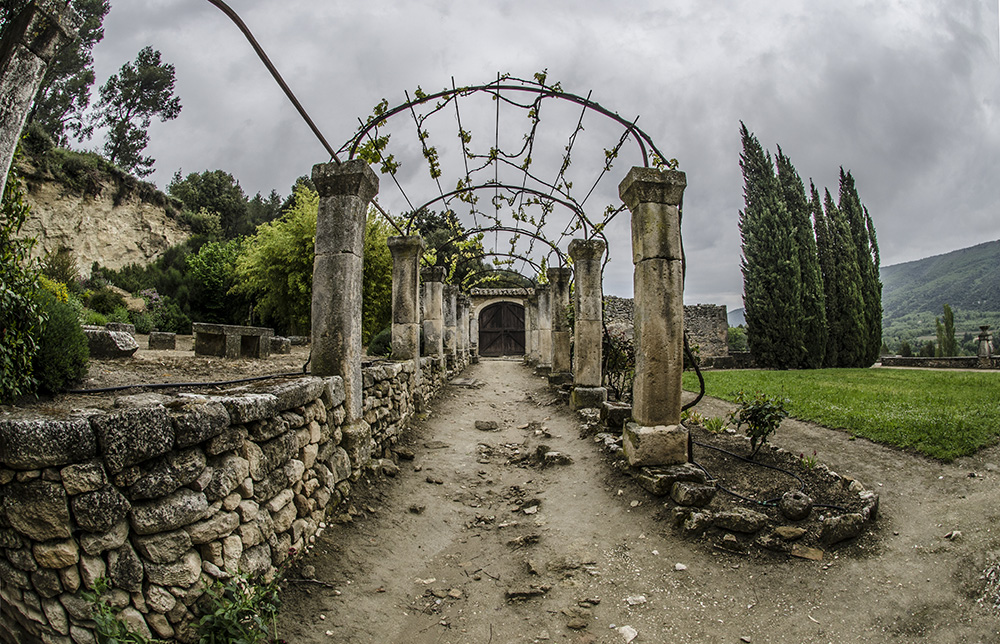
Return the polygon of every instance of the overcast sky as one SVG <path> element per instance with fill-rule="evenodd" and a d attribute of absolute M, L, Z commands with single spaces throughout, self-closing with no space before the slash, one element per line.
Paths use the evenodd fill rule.
<path fill-rule="evenodd" d="M 637 123 L 687 175 L 683 232 L 688 261 L 685 301 L 742 307 L 738 213 L 743 204 L 739 128 L 741 119 L 773 155 L 779 144 L 803 177 L 836 194 L 839 167 L 850 170 L 877 227 L 884 266 L 1000 239 L 1000 22 L 996 0 L 719 0 L 602 2 L 598 0 L 394 1 L 230 0 L 330 142 L 338 148 L 383 97 L 394 107 L 419 85 L 426 91 L 489 82 L 500 72 L 527 78 L 543 69 L 568 92 L 585 96 Z M 286 196 L 294 179 L 329 158 L 232 23 L 206 0 L 113 0 L 103 40 L 94 50 L 98 85 L 148 44 L 176 68 L 176 89 L 184 107 L 178 119 L 153 125 L 148 153 L 157 159 L 153 180 L 163 189 L 178 168 L 184 174 L 220 168 L 234 175 L 249 195 L 274 189 Z M 605 273 L 606 294 L 632 295 L 627 212 L 608 228 L 612 260 Z M 576 115 L 554 109 L 543 114 L 539 156 L 553 177 Z M 573 169 L 595 179 L 603 163 L 601 136 L 619 137 L 600 118 L 587 116 L 584 133 L 595 140 L 573 157 Z M 587 206 L 600 215 L 633 161 L 623 155 Z M 493 106 L 462 105 L 471 124 L 481 115 L 484 125 L 471 133 L 477 143 L 488 144 Z M 382 177 L 380 203 L 398 215 L 404 204 L 388 177 Z M 399 134 L 397 156 L 411 160 L 400 176 L 426 175 Z M 512 136 L 524 134 L 525 116 L 504 112 L 502 126 Z M 413 201 L 426 201 L 437 193 L 426 184 L 406 190 Z M 448 116 L 438 126 L 454 138 L 454 117 Z"/>

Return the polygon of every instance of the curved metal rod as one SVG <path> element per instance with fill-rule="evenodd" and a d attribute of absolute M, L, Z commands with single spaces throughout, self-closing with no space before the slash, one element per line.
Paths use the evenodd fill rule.
<path fill-rule="evenodd" d="M 476 285 L 469 286 L 469 289 L 476 288 L 478 284 L 485 280 L 487 276 L 496 272 L 505 272 L 510 274 L 515 275 L 524 279 L 529 279 L 518 273 L 515 271 L 510 271 L 502 269 L 492 269 L 486 270 L 476 271 L 470 274 L 463 279 L 463 283 L 471 277 L 482 275 L 484 279 L 476 283 Z M 507 287 L 510 288 L 518 288 L 526 290 L 530 287 L 519 286 Z M 524 294 L 527 295 L 527 292 Z"/>
<path fill-rule="evenodd" d="M 456 268 L 477 260 L 481 260 L 487 257 L 508 257 L 512 259 L 521 261 L 529 265 L 541 274 L 542 270 L 541 265 L 530 258 L 526 256 L 514 253 L 486 252 L 476 255 L 463 257 L 454 263 Z M 534 284 L 536 280 L 522 274 L 517 273 Z M 504 269 L 496 268 L 493 270 L 509 270 L 513 272 L 518 272 L 511 269 Z"/>
<path fill-rule="evenodd" d="M 475 186 L 470 186 L 457 189 L 442 194 L 430 200 L 413 210 L 414 215 L 410 219 L 409 225 L 420 211 L 438 202 L 444 201 L 462 194 L 484 190 L 490 190 L 499 189 L 509 191 L 513 193 L 523 192 L 537 196 L 541 199 L 559 204 L 570 210 L 579 217 L 586 217 L 582 209 L 576 204 L 547 194 L 536 189 L 495 182 L 491 180 Z"/>
<path fill-rule="evenodd" d="M 332 159 L 339 165 L 341 161 L 332 147 L 327 141 L 281 76 L 247 26 L 234 10 L 221 0 L 207 0 L 218 8 L 232 20 L 244 35 L 265 66 L 311 129 L 314 134 L 330 154 Z"/>
<path fill-rule="evenodd" d="M 556 255 L 559 260 L 559 265 L 563 266 L 567 264 L 565 256 L 555 243 L 536 233 L 515 227 L 497 225 L 495 226 L 475 228 L 467 230 L 462 233 L 455 236 L 445 242 L 438 249 L 445 248 L 472 235 L 481 233 L 498 232 L 506 232 L 519 235 L 524 235 L 532 238 L 548 246 Z"/>
<path fill-rule="evenodd" d="M 444 98 L 449 99 L 454 96 L 467 95 L 481 91 L 497 94 L 502 91 L 518 91 L 539 94 L 542 98 L 551 97 L 575 103 L 605 116 L 617 122 L 631 134 L 640 150 L 644 166 L 649 166 L 647 146 L 655 153 L 660 160 L 665 161 L 666 157 L 658 150 L 650 137 L 632 122 L 626 120 L 616 113 L 589 99 L 541 85 L 536 86 L 528 85 L 529 81 L 521 79 L 512 79 L 526 84 L 522 85 L 504 85 L 500 80 L 484 85 L 476 85 L 443 90 L 439 92 L 421 97 L 386 111 L 370 121 L 340 149 L 349 146 L 349 158 L 354 158 L 357 149 L 363 137 L 368 131 L 377 127 L 393 116 L 403 111 L 410 110 L 413 106 Z"/>

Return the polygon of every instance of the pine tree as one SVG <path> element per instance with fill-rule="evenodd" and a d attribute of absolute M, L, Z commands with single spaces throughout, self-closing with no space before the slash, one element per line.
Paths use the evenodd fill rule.
<path fill-rule="evenodd" d="M 802 332 L 801 323 L 801 273 L 796 242 L 793 235 L 791 219 L 781 197 L 781 189 L 769 154 L 765 152 L 754 135 L 741 123 L 742 152 L 740 162 L 744 177 L 745 210 L 740 212 L 740 228 L 743 245 L 742 271 L 744 278 L 744 304 L 750 348 L 759 365 L 784 369 L 798 367 L 801 362 Z"/>
<path fill-rule="evenodd" d="M 801 354 L 798 366 L 802 368 L 818 368 L 823 365 L 827 340 L 827 335 L 824 288 L 817 247 L 810 218 L 810 204 L 806 196 L 803 182 L 788 157 L 784 155 L 779 145 L 777 157 L 777 175 L 784 203 L 788 212 L 797 253 L 800 272 L 800 303 L 801 317 L 799 321 L 801 344 L 799 350 Z"/>

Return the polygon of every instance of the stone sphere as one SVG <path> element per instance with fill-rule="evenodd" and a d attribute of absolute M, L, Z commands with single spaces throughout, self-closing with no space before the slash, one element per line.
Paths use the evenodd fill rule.
<path fill-rule="evenodd" d="M 813 505 L 812 499 L 803 492 L 795 490 L 787 492 L 783 495 L 779 503 L 779 509 L 783 516 L 790 520 L 796 521 L 805 519 L 810 515 Z"/>

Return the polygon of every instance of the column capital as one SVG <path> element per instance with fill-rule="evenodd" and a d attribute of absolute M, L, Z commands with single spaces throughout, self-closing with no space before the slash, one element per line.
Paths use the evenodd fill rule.
<path fill-rule="evenodd" d="M 421 269 L 421 279 L 425 282 L 444 282 L 446 275 L 446 267 L 442 266 L 432 266 L 430 267 L 425 267 Z"/>
<path fill-rule="evenodd" d="M 313 165 L 311 179 L 316 187 L 320 197 L 347 196 L 357 196 L 366 202 L 371 200 L 378 193 L 379 185 L 379 178 L 366 162 L 360 159 L 354 159 L 338 164 L 334 162 Z"/>
<path fill-rule="evenodd" d="M 569 244 L 568 251 L 571 258 L 575 261 L 583 261 L 600 259 L 606 249 L 606 241 L 599 239 L 592 239 L 588 240 L 574 239 Z"/>
<path fill-rule="evenodd" d="M 642 203 L 653 203 L 679 206 L 686 186 L 686 176 L 684 172 L 673 170 L 662 170 L 646 167 L 633 167 L 619 186 L 619 195 L 630 210 L 634 211 L 637 206 Z"/>
<path fill-rule="evenodd" d="M 550 285 L 569 281 L 572 277 L 572 269 L 567 267 L 556 267 L 552 268 L 548 268 L 546 274 Z"/>
<path fill-rule="evenodd" d="M 423 240 L 419 235 L 411 235 L 407 236 L 389 236 L 387 239 L 387 245 L 393 257 L 398 257 L 402 259 L 415 256 L 421 252 L 425 247 Z"/>

